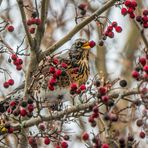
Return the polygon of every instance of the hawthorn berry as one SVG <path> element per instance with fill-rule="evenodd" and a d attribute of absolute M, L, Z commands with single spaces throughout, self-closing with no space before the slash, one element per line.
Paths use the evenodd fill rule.
<path fill-rule="evenodd" d="M 27 20 L 27 24 L 28 26 L 32 25 L 32 20 L 30 19 Z"/>
<path fill-rule="evenodd" d="M 112 26 L 115 27 L 118 25 L 117 22 L 113 21 L 115 22 L 112 22 Z"/>
<path fill-rule="evenodd" d="M 32 34 L 36 33 L 35 32 L 35 28 L 33 27 L 29 29 L 29 32 Z"/>
<path fill-rule="evenodd" d="M 94 123 L 94 119 L 91 115 L 88 119 L 88 122 L 92 123 L 93 121 Z"/>
<path fill-rule="evenodd" d="M 17 62 L 19 65 L 23 64 L 23 60 L 19 58 L 17 58 Z"/>
<path fill-rule="evenodd" d="M 135 1 L 131 1 L 131 7 L 133 8 L 137 7 L 137 2 Z"/>
<path fill-rule="evenodd" d="M 62 62 L 61 65 L 61 67 L 66 69 L 68 65 L 66 63 Z"/>
<path fill-rule="evenodd" d="M 14 107 L 16 105 L 16 101 L 11 101 L 9 104 L 9 106 Z"/>
<path fill-rule="evenodd" d="M 100 86 L 99 91 L 101 95 L 105 95 L 107 92 L 107 91 L 106 87 L 101 87 Z"/>
<path fill-rule="evenodd" d="M 122 8 L 121 10 L 121 14 L 125 16 L 128 12 L 126 8 Z"/>
<path fill-rule="evenodd" d="M 144 57 L 140 57 L 139 60 L 139 61 L 143 67 L 144 66 L 146 65 L 146 58 Z"/>
<path fill-rule="evenodd" d="M 127 85 L 127 81 L 125 80 L 120 80 L 119 84 L 120 84 L 121 87 L 126 87 Z"/>
<path fill-rule="evenodd" d="M 140 75 L 137 71 L 133 71 L 132 73 L 132 77 L 137 79 L 137 77 L 138 79 Z"/>
<path fill-rule="evenodd" d="M 142 22 L 142 17 L 140 16 L 136 16 L 136 21 L 138 22 Z"/>
<path fill-rule="evenodd" d="M 8 130 L 8 134 L 9 132 L 10 134 L 14 132 L 14 130 L 11 126 Z"/>
<path fill-rule="evenodd" d="M 99 111 L 98 106 L 94 106 L 92 110 L 93 110 L 94 113 L 98 113 Z"/>
<path fill-rule="evenodd" d="M 4 88 L 8 88 L 9 87 L 9 83 L 8 82 L 4 82 L 3 85 Z"/>
<path fill-rule="evenodd" d="M 11 25 L 10 24 L 7 28 L 7 29 L 9 32 L 13 32 L 14 31 L 14 27 Z"/>
<path fill-rule="evenodd" d="M 109 33 L 108 31 L 108 37 L 113 38 L 114 38 L 114 32 L 110 31 Z"/>
<path fill-rule="evenodd" d="M 93 41 L 89 41 L 89 46 L 92 48 L 97 44 L 92 40 Z"/>
<path fill-rule="evenodd" d="M 146 16 L 148 15 L 148 10 L 143 10 L 143 15 Z"/>
<path fill-rule="evenodd" d="M 49 145 L 50 144 L 50 140 L 49 137 L 45 137 L 44 139 L 44 143 L 45 145 Z"/>
<path fill-rule="evenodd" d="M 122 29 L 121 26 L 116 26 L 115 28 L 116 32 L 120 33 L 121 31 L 122 33 Z"/>
<path fill-rule="evenodd" d="M 148 72 L 148 65 L 145 65 L 143 68 L 143 69 L 147 74 Z"/>
<path fill-rule="evenodd" d="M 8 81 L 9 85 L 14 85 L 14 80 L 13 79 L 9 79 Z"/>
<path fill-rule="evenodd" d="M 145 134 L 142 130 L 139 134 L 140 138 L 143 138 L 141 139 L 145 138 Z"/>
<path fill-rule="evenodd" d="M 62 70 L 58 69 L 55 71 L 55 75 L 58 77 L 62 74 Z"/>
<path fill-rule="evenodd" d="M 77 84 L 76 83 L 72 83 L 70 87 L 72 91 L 73 90 L 76 90 L 77 88 Z"/>
<path fill-rule="evenodd" d="M 89 139 L 89 134 L 86 132 L 85 131 L 82 135 L 82 139 L 85 141 Z"/>
<path fill-rule="evenodd" d="M 56 66 L 59 62 L 60 61 L 56 58 L 53 58 L 53 62 Z"/>
<path fill-rule="evenodd" d="M 53 74 L 55 73 L 55 68 L 51 66 L 49 69 L 49 72 Z"/>
<path fill-rule="evenodd" d="M 27 113 L 26 109 L 22 108 L 20 110 L 20 115 L 24 117 L 25 115 L 26 117 Z"/>
<path fill-rule="evenodd" d="M 130 13 L 130 18 L 133 19 L 135 18 L 135 14 L 134 13 Z"/>
<path fill-rule="evenodd" d="M 41 23 L 41 19 L 40 18 L 36 18 L 35 20 L 35 24 L 38 25 L 42 24 Z"/>
<path fill-rule="evenodd" d="M 21 65 L 17 65 L 16 68 L 19 72 L 22 68 L 22 66 Z"/>
<path fill-rule="evenodd" d="M 82 84 L 80 87 L 81 92 L 82 91 L 86 90 L 86 88 L 85 84 Z"/>
<path fill-rule="evenodd" d="M 54 85 L 58 82 L 57 81 L 53 76 L 49 81 L 48 83 L 53 86 Z"/>
<path fill-rule="evenodd" d="M 105 143 L 103 144 L 102 144 L 101 148 L 109 148 L 109 145 Z"/>
<path fill-rule="evenodd" d="M 48 85 L 48 89 L 52 91 L 54 91 L 54 86 L 49 84 Z"/>
<path fill-rule="evenodd" d="M 126 0 L 124 3 L 126 7 L 131 7 L 131 1 L 130 0 Z"/>
<path fill-rule="evenodd" d="M 32 104 L 28 104 L 27 108 L 29 112 L 32 112 L 34 109 L 34 105 Z"/>
<path fill-rule="evenodd" d="M 28 139 L 29 144 L 32 145 L 36 144 L 36 139 L 34 137 L 30 136 Z"/>
<path fill-rule="evenodd" d="M 17 60 L 17 55 L 16 54 L 12 54 L 11 57 L 11 58 L 13 61 Z"/>
<path fill-rule="evenodd" d="M 43 131 L 45 131 L 45 125 L 41 123 L 40 125 L 39 123 L 39 129 Z"/>
<path fill-rule="evenodd" d="M 63 141 L 62 143 L 61 141 L 61 148 L 68 148 L 68 146 L 67 142 Z"/>

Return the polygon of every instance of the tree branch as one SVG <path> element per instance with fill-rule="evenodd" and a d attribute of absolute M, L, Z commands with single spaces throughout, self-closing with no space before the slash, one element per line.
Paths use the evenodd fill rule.
<path fill-rule="evenodd" d="M 17 0 L 18 5 L 20 10 L 21 15 L 23 24 L 27 37 L 29 44 L 32 50 L 33 48 L 32 49 L 33 46 L 33 41 L 31 36 L 28 30 L 28 28 L 26 22 L 26 16 L 23 5 L 23 0 Z"/>
<path fill-rule="evenodd" d="M 71 115 L 69 114 L 74 113 L 82 111 L 88 109 L 88 108 L 93 106 L 97 104 L 98 102 L 99 104 L 98 100 L 91 102 L 82 104 L 68 108 L 60 112 L 56 112 L 47 116 L 38 117 L 33 119 L 27 120 L 29 121 L 24 121 L 22 122 L 23 128 L 27 128 L 32 126 L 37 125 L 42 122 L 45 121 L 51 121 L 62 118 L 66 115 Z M 120 97 L 121 98 L 122 99 L 127 96 L 132 95 L 138 94 L 141 93 L 135 90 L 132 91 L 129 91 L 125 93 L 125 92 L 121 95 L 120 93 L 120 96 L 119 95 L 119 93 L 115 93 L 110 96 L 110 98 L 114 98 L 115 99 L 119 97 Z M 20 130 L 22 126 L 20 124 L 17 124 L 13 125 L 14 130 Z"/>
<path fill-rule="evenodd" d="M 103 7 L 97 10 L 89 17 L 85 19 L 80 23 L 75 26 L 67 35 L 53 45 L 51 47 L 47 48 L 47 50 L 41 53 L 40 58 L 39 56 L 39 60 L 41 60 L 45 57 L 43 56 L 48 56 L 49 54 L 53 52 L 64 44 L 68 41 L 78 32 L 85 26 L 95 19 L 95 17 L 99 15 L 109 8 L 110 7 L 114 5 L 114 3 L 118 0 L 110 0 L 110 1 L 106 3 Z"/>

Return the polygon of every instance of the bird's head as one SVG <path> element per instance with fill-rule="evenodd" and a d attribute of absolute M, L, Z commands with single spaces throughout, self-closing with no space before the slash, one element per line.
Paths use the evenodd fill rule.
<path fill-rule="evenodd" d="M 77 60 L 84 59 L 84 58 L 88 59 L 89 53 L 89 52 L 91 48 L 88 41 L 84 39 L 77 39 L 73 45 L 72 44 L 72 48 L 71 48 L 69 53 L 70 59 L 74 59 L 73 58 Z"/>

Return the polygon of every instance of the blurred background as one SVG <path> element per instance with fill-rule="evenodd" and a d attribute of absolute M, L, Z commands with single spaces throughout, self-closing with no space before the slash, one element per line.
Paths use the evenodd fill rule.
<path fill-rule="evenodd" d="M 107 79 L 114 79 L 118 77 L 126 79 L 129 87 L 134 86 L 133 80 L 131 77 L 131 73 L 135 63 L 136 63 L 136 57 L 140 56 L 145 45 L 143 43 L 140 33 L 135 24 L 133 20 L 126 16 L 121 15 L 121 8 L 117 6 L 118 7 L 113 7 L 102 14 L 103 18 L 99 20 L 103 25 L 103 27 L 97 25 L 95 21 L 88 25 L 84 28 L 78 33 L 68 42 L 61 47 L 56 52 L 70 48 L 75 39 L 80 38 L 84 38 L 95 41 L 97 45 L 95 48 L 93 48 L 90 54 L 90 59 L 91 77 L 98 73 L 103 76 Z M 0 23 L 4 21 L 8 22 L 14 26 L 14 31 L 11 33 L 6 30 L 6 29 L 0 32 L 0 41 L 2 40 L 6 43 L 0 42 L 0 49 L 1 51 L 1 47 L 6 47 L 6 45 L 15 51 L 18 50 L 19 45 L 20 57 L 24 60 L 23 67 L 23 71 L 17 71 L 14 66 L 15 65 L 9 63 L 10 54 L 6 53 L 2 54 L 0 52 L 0 68 L 6 69 L 7 71 L 15 81 L 15 85 L 6 89 L 2 85 L 9 75 L 0 72 L 0 99 L 3 100 L 7 94 L 17 87 L 23 82 L 24 78 L 24 74 L 29 60 L 29 56 L 23 56 L 29 54 L 29 49 L 28 44 L 26 40 L 24 40 L 25 34 L 20 13 L 17 5 L 16 1 L 8 0 L 3 0 L 0 6 Z M 76 24 L 80 22 L 85 18 L 91 15 L 95 10 L 99 8 L 109 0 L 105 0 L 54 0 L 50 0 L 49 4 L 48 15 L 45 34 L 42 42 L 41 49 L 45 50 L 49 47 L 54 43 L 66 35 Z M 85 123 L 85 118 L 79 118 L 79 124 L 71 123 L 73 124 L 67 124 L 65 128 L 74 129 L 78 128 L 74 132 L 72 131 L 71 135 L 73 138 L 69 145 L 73 148 L 77 148 L 78 147 L 83 148 L 84 146 L 81 142 L 80 134 L 84 131 L 90 131 L 93 129 L 89 129 Z M 109 25 L 109 22 L 103 17 L 107 17 L 111 22 L 116 21 L 122 27 L 123 31 L 120 33 L 115 33 L 114 38 L 107 38 L 104 42 L 104 46 L 99 46 L 99 43 L 102 38 L 101 34 L 105 28 Z M 30 18 L 33 11 L 35 11 L 35 0 L 26 0 L 24 1 L 26 8 L 26 14 L 28 19 Z M 136 14 L 138 15 L 142 12 L 140 11 L 148 8 L 148 0 L 137 0 L 138 6 L 136 10 Z M 81 15 L 81 11 L 78 9 L 78 5 L 82 3 L 87 4 L 87 10 L 85 15 Z M 37 6 L 40 10 L 41 1 L 37 0 Z M 146 148 L 146 143 L 144 140 L 140 145 Z M 98 129 L 96 126 L 93 130 L 97 133 Z M 148 36 L 148 30 L 145 30 L 145 35 Z M 134 128 L 133 129 L 136 133 L 138 129 Z M 4 24 L 0 24 L 1 27 Z M 140 115 L 140 109 L 138 113 Z M 24 43 L 21 45 L 22 41 Z M 73 136 L 76 134 L 78 136 Z"/>

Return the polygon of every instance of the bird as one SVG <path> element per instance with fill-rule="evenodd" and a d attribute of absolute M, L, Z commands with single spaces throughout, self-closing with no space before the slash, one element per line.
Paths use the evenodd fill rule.
<path fill-rule="evenodd" d="M 90 73 L 89 60 L 89 54 L 91 47 L 89 42 L 85 39 L 80 38 L 75 40 L 70 49 L 64 54 L 65 56 L 58 55 L 57 58 L 59 61 L 59 63 L 64 63 L 66 64 L 66 68 L 64 70 L 60 68 L 58 68 L 62 70 L 62 74 L 60 76 L 56 77 L 56 86 L 54 86 L 54 90 L 51 91 L 49 88 L 49 79 L 51 79 L 51 74 L 49 73 L 49 69 L 52 65 L 51 60 L 47 60 L 52 58 L 51 57 L 47 57 L 43 60 L 40 63 L 37 70 L 35 71 L 33 75 L 34 77 L 34 81 L 32 81 L 32 87 L 28 88 L 31 90 L 29 90 L 30 94 L 35 97 L 41 98 L 44 100 L 48 100 L 50 97 L 50 103 L 52 99 L 53 101 L 55 97 L 63 97 L 69 89 L 71 84 L 75 83 L 79 86 L 85 83 L 88 79 Z M 0 102 L 0 106 L 1 110 L 0 112 L 4 112 L 5 108 L 7 108 L 7 105 L 10 100 L 17 99 L 21 99 L 23 95 L 24 85 L 23 83 L 22 85 L 17 88 L 6 97 L 6 99 Z"/>

